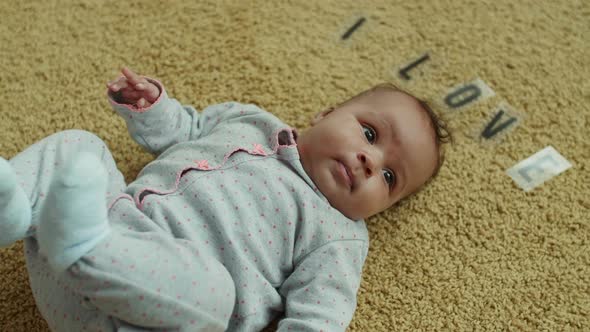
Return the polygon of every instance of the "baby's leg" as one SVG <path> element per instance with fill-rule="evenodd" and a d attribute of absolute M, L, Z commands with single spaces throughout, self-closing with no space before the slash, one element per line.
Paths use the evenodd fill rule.
<path fill-rule="evenodd" d="M 31 209 L 29 201 L 23 189 L 17 183 L 17 177 L 9 163 L 0 157 L 0 247 L 4 247 L 23 237 L 30 225 L 31 215 Z"/>
<path fill-rule="evenodd" d="M 93 155 L 86 152 L 81 152 L 65 162 L 64 166 L 57 170 L 50 183 L 48 195 L 40 214 L 37 235 L 40 251 L 47 259 L 54 272 L 60 274 L 81 257 L 93 248 L 108 235 L 110 228 L 107 216 L 107 207 L 106 196 L 108 176 L 104 167 L 100 166 L 100 160 Z"/>
<path fill-rule="evenodd" d="M 64 277 L 74 288 L 77 293 L 86 297 L 87 303 L 105 314 L 136 326 L 144 328 L 178 331 L 223 331 L 227 328 L 235 303 L 235 285 L 228 271 L 220 262 L 199 252 L 194 243 L 173 238 L 168 234 L 160 231 L 146 232 L 120 232 L 114 229 L 107 238 L 67 270 Z"/>
<path fill-rule="evenodd" d="M 32 145 L 6 163 L 4 160 L 0 160 L 0 247 L 7 246 L 27 236 L 35 236 L 40 212 L 45 202 L 51 181 L 57 168 L 77 154 L 83 151 L 90 153 L 98 157 L 101 163 L 107 170 L 109 176 L 107 194 L 107 202 L 122 192 L 125 187 L 124 178 L 118 170 L 109 150 L 101 139 L 91 133 L 79 130 L 69 130 L 54 134 Z"/>
<path fill-rule="evenodd" d="M 169 331 L 225 331 L 235 303 L 235 287 L 231 277 L 223 265 L 199 252 L 194 243 L 176 239 L 158 230 L 157 226 L 145 216 L 140 226 L 146 231 L 140 232 L 123 225 L 139 225 L 141 211 L 126 208 L 124 199 L 112 209 L 109 215 L 118 216 L 109 235 L 96 247 L 60 275 L 51 274 L 47 261 L 38 255 L 27 261 L 33 292 L 40 311 L 54 331 Z M 35 250 L 37 245 L 33 238 L 27 238 L 27 250 Z"/>
<path fill-rule="evenodd" d="M 120 216 L 114 212 L 117 205 L 111 210 L 108 219 L 106 205 L 103 201 L 106 189 L 106 174 L 102 174 L 101 167 L 94 167 L 93 156 L 82 154 L 72 159 L 56 175 L 50 187 L 46 207 L 42 212 L 37 236 L 40 248 L 59 281 L 69 285 L 74 293 L 87 298 L 88 304 L 97 308 L 100 313 L 138 327 L 168 329 L 183 331 L 210 330 L 221 331 L 226 328 L 234 306 L 235 294 L 233 280 L 223 265 L 214 259 L 201 255 L 193 242 L 175 238 L 167 231 L 160 228 L 133 206 L 121 204 L 125 210 Z"/>

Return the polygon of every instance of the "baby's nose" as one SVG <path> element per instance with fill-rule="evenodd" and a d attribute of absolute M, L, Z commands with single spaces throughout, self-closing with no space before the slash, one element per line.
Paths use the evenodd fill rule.
<path fill-rule="evenodd" d="M 372 176 L 375 172 L 374 168 L 375 164 L 372 159 L 367 153 L 363 152 L 359 152 L 357 155 L 357 159 L 360 161 L 366 175 L 368 177 Z"/>

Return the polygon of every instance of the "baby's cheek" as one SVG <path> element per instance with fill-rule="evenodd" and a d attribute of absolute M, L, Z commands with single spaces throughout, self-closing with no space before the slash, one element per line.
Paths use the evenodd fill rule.
<path fill-rule="evenodd" d="M 388 202 L 384 201 L 383 197 L 383 193 L 379 191 L 372 190 L 370 191 L 366 191 L 355 197 L 350 201 L 349 206 L 354 210 L 356 215 L 360 218 L 367 218 L 382 211 L 388 207 Z"/>

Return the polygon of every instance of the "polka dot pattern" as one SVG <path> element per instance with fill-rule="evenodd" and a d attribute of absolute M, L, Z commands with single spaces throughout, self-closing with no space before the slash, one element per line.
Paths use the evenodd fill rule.
<path fill-rule="evenodd" d="M 131 135 L 138 143 L 159 156 L 143 170 L 135 181 L 126 187 L 113 162 L 108 168 L 114 175 L 109 192 L 109 220 L 113 231 L 109 236 L 62 275 L 56 277 L 50 273 L 43 258 L 38 254 L 34 237 L 27 239 L 27 257 L 35 297 L 43 315 L 56 330 L 112 330 L 112 324 L 124 322 L 159 329 L 182 327 L 198 329 L 204 326 L 219 330 L 261 330 L 282 310 L 287 315 L 280 325 L 281 329 L 327 331 L 342 330 L 347 326 L 354 312 L 361 271 L 366 256 L 368 236 L 364 222 L 350 220 L 331 207 L 303 170 L 290 130 L 278 119 L 252 105 L 229 103 L 212 106 L 199 114 L 171 99 L 164 98 L 146 113 L 138 113 L 119 105 L 114 108 L 126 119 Z M 53 154 L 67 156 L 79 141 L 77 136 L 71 133 L 56 136 L 57 147 L 35 148 L 20 161 L 34 172 L 41 158 L 51 164 L 38 172 L 49 172 L 61 160 Z M 43 191 L 41 181 L 31 181 L 29 192 L 38 200 Z M 96 139 L 96 148 L 107 161 L 112 159 L 101 141 Z M 80 142 L 94 139 L 81 133 Z M 163 130 L 174 124 L 174 133 Z M 32 160 L 37 153 L 45 157 Z"/>

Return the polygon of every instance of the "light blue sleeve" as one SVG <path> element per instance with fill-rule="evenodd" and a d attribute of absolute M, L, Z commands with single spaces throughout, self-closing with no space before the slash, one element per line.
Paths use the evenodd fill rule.
<path fill-rule="evenodd" d="M 357 304 L 356 297 L 359 288 L 363 266 L 367 252 L 366 242 L 361 240 L 343 240 L 331 242 L 315 250 L 303 258 L 297 265 L 295 270 L 281 286 L 279 290 L 281 294 L 285 299 L 285 317 L 279 322 L 278 331 L 345 331 L 353 316 Z"/>
<path fill-rule="evenodd" d="M 215 121 L 206 121 L 214 117 L 204 113 L 214 113 L 232 108 L 233 103 L 221 104 L 209 107 L 200 115 L 192 106 L 182 105 L 175 99 L 169 98 L 161 83 L 152 79 L 146 78 L 160 88 L 160 97 L 148 108 L 139 108 L 134 105 L 117 103 L 114 93 L 109 92 L 109 100 L 113 108 L 125 121 L 131 137 L 146 150 L 154 155 L 158 155 L 170 147 L 178 143 L 197 139 L 205 134 L 219 122 L 219 117 L 215 117 Z"/>

